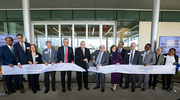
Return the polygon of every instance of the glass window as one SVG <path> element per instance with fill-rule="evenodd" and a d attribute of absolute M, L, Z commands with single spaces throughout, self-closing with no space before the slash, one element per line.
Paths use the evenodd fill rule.
<path fill-rule="evenodd" d="M 138 48 L 138 41 L 139 27 L 139 22 L 118 22 L 117 31 L 117 40 L 122 41 L 124 42 L 124 47 L 130 47 L 130 44 L 133 42 L 135 42 Z M 130 48 L 125 48 L 128 49 Z"/>
<path fill-rule="evenodd" d="M 85 41 L 86 43 L 86 25 L 74 25 L 74 48 L 77 49 L 75 48 L 80 47 L 80 43 L 81 41 Z"/>
<path fill-rule="evenodd" d="M 140 11 L 140 21 L 152 21 L 152 11 Z M 160 12 L 159 15 L 159 21 L 161 21 L 162 12 Z"/>
<path fill-rule="evenodd" d="M 24 34 L 24 29 L 23 22 L 8 22 L 9 30 L 9 34 L 13 35 L 20 34 Z"/>
<path fill-rule="evenodd" d="M 100 43 L 99 29 L 99 25 L 88 25 L 88 35 L 87 48 L 89 48 L 91 51 L 92 52 L 99 49 Z"/>
<path fill-rule="evenodd" d="M 34 25 L 34 35 L 35 45 L 37 46 L 39 54 L 40 53 L 42 53 L 43 49 L 47 48 L 46 47 L 46 43 L 45 30 L 45 25 Z"/>
<path fill-rule="evenodd" d="M 6 21 L 6 11 L 0 11 L 0 21 Z"/>
<path fill-rule="evenodd" d="M 47 25 L 48 31 L 47 36 L 48 34 L 48 40 L 51 41 L 52 45 L 54 49 L 58 50 L 59 44 L 59 30 L 58 25 Z"/>
<path fill-rule="evenodd" d="M 140 21 L 152 21 L 152 11 L 140 11 Z"/>
<path fill-rule="evenodd" d="M 73 43 L 72 38 L 72 25 L 61 25 L 61 45 L 65 45 L 63 43 L 63 39 L 66 38 L 69 40 L 69 45 L 71 48 Z"/>
<path fill-rule="evenodd" d="M 37 21 L 50 20 L 50 11 L 48 10 L 31 10 L 30 13 L 31 17 L 31 21 Z"/>
<path fill-rule="evenodd" d="M 51 20 L 72 20 L 72 11 L 70 10 L 65 10 L 67 11 L 63 10 L 54 10 L 52 11 L 51 12 Z"/>
<path fill-rule="evenodd" d="M 174 22 L 180 22 L 180 12 L 164 11 L 163 12 L 162 21 L 164 21 L 171 22 L 169 21 Z"/>
<path fill-rule="evenodd" d="M 72 47 L 72 42 L 73 44 L 72 37 L 72 25 L 61 25 L 61 44 L 63 47 L 63 39 L 66 38 L 69 40 L 69 46 Z"/>
<path fill-rule="evenodd" d="M 75 10 L 77 11 L 73 11 L 73 15 L 74 13 L 73 18 L 75 20 L 94 20 L 94 11 L 89 11 L 91 10 L 85 11 Z"/>
<path fill-rule="evenodd" d="M 7 22 L 0 22 L 0 35 L 8 35 L 7 26 Z"/>
<path fill-rule="evenodd" d="M 106 48 L 107 52 L 110 52 L 110 48 L 113 44 L 113 35 L 114 31 L 112 30 L 114 30 L 113 25 L 103 25 L 103 29 L 102 38 L 102 42 L 101 42 Z"/>
<path fill-rule="evenodd" d="M 118 21 L 139 21 L 139 11 L 129 11 L 123 10 L 125 11 L 118 11 Z"/>
<path fill-rule="evenodd" d="M 9 10 L 8 12 L 7 10 L 7 15 L 8 21 L 23 21 L 23 14 L 22 10 L 18 10 L 14 11 L 15 10 L 11 11 Z"/>
<path fill-rule="evenodd" d="M 96 20 L 116 20 L 116 11 L 113 11 L 109 10 L 111 11 L 98 10 L 96 12 Z"/>

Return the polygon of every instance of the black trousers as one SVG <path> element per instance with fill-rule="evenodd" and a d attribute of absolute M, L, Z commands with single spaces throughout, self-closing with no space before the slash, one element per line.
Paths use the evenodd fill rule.
<path fill-rule="evenodd" d="M 51 74 L 52 82 L 52 88 L 55 88 L 55 80 L 56 82 L 55 77 L 55 73 L 57 72 L 54 71 L 50 71 L 52 72 L 45 72 L 44 77 L 45 82 L 44 80 L 46 89 L 49 89 L 50 85 L 49 78 L 50 73 Z"/>
<path fill-rule="evenodd" d="M 77 78 L 78 87 L 80 87 L 81 89 L 82 85 L 82 74 L 83 76 L 84 87 L 88 87 L 88 71 L 86 69 L 86 72 L 76 72 Z"/>
<path fill-rule="evenodd" d="M 24 88 L 23 81 L 23 75 L 16 75 L 14 76 L 15 86 L 14 85 L 15 89 L 18 89 L 19 90 Z"/>
<path fill-rule="evenodd" d="M 123 72 L 121 75 L 121 80 L 119 85 L 122 86 L 123 80 Z"/>
<path fill-rule="evenodd" d="M 136 76 L 135 74 L 125 74 L 125 87 L 129 88 L 129 76 L 131 76 L 131 88 L 134 89 L 135 89 Z"/>
<path fill-rule="evenodd" d="M 32 87 L 32 90 L 35 91 L 40 90 L 39 79 L 39 74 L 30 74 L 28 75 L 29 77 L 29 82 Z"/>
<path fill-rule="evenodd" d="M 150 88 L 151 86 L 156 87 L 158 76 L 158 74 L 150 74 L 149 79 L 149 83 L 148 84 Z"/>
<path fill-rule="evenodd" d="M 6 84 L 8 91 L 13 91 L 14 90 L 12 85 L 12 81 L 13 75 L 5 75 Z"/>
<path fill-rule="evenodd" d="M 71 86 L 71 71 L 66 71 L 61 71 L 61 84 L 63 89 L 65 89 L 65 76 L 66 72 L 67 72 L 67 79 L 68 77 L 67 84 L 68 88 L 72 87 Z"/>
<path fill-rule="evenodd" d="M 162 77 L 162 84 L 164 89 L 167 84 L 167 88 L 171 89 L 170 88 L 171 84 L 172 74 L 163 74 Z"/>

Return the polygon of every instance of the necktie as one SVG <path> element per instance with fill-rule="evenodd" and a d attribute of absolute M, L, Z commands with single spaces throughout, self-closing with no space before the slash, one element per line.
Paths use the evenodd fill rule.
<path fill-rule="evenodd" d="M 131 53 L 130 64 L 132 64 L 133 58 L 133 50 Z"/>
<path fill-rule="evenodd" d="M 96 64 L 100 64 L 101 57 L 101 53 L 103 52 L 99 52 L 99 55 L 98 55 Z"/>
<path fill-rule="evenodd" d="M 83 50 L 82 48 L 83 54 L 84 57 L 85 55 L 84 48 Z"/>
<path fill-rule="evenodd" d="M 145 54 L 143 58 L 143 64 L 147 55 L 147 52 L 145 50 Z"/>
<path fill-rule="evenodd" d="M 69 62 L 68 61 L 67 52 L 67 47 L 65 47 L 65 63 Z"/>
<path fill-rule="evenodd" d="M 11 46 L 11 52 L 14 54 L 13 48 Z"/>
<path fill-rule="evenodd" d="M 25 50 L 22 42 L 21 45 L 21 46 L 24 52 L 25 52 Z"/>
<path fill-rule="evenodd" d="M 50 63 L 50 49 L 48 52 L 48 63 Z"/>

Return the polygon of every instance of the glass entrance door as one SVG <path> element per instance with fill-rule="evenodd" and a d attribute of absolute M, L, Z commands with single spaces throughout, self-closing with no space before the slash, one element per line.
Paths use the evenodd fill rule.
<path fill-rule="evenodd" d="M 69 46 L 73 48 L 74 49 L 80 46 L 80 42 L 83 41 L 87 42 L 86 43 L 86 47 L 90 49 L 91 52 L 95 51 L 93 50 L 98 50 L 100 45 L 105 45 L 107 51 L 109 51 L 111 45 L 116 44 L 116 22 L 112 21 L 66 21 L 56 22 L 50 21 L 44 22 L 40 21 L 36 21 L 31 23 L 32 30 L 31 41 L 36 45 L 37 45 L 39 53 L 40 51 L 41 53 L 43 49 L 46 48 L 46 41 L 48 40 L 52 42 L 52 46 L 56 49 L 58 49 L 58 47 L 63 45 L 63 40 L 64 38 L 68 38 L 69 40 Z"/>

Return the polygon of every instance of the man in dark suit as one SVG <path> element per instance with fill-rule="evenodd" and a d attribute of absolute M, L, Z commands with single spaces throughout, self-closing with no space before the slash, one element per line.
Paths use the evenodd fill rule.
<path fill-rule="evenodd" d="M 17 34 L 16 37 L 17 37 L 19 42 L 18 42 L 13 45 L 15 58 L 17 63 L 20 69 L 21 68 L 22 68 L 23 63 L 24 64 L 28 64 L 27 55 L 29 51 L 30 44 L 26 42 L 23 41 L 23 35 L 21 34 Z M 17 82 L 19 83 L 15 84 L 15 88 L 20 89 L 22 94 L 23 93 L 26 91 L 24 91 L 23 80 L 23 75 L 17 75 L 16 81 L 19 81 Z M 31 86 L 29 83 L 29 87 Z"/>
<path fill-rule="evenodd" d="M 91 58 L 93 59 L 93 63 L 95 67 L 97 67 L 104 66 L 109 64 L 109 57 L 108 53 L 105 52 L 105 47 L 106 46 L 102 45 L 98 48 L 101 50 L 97 50 L 91 54 Z M 96 89 L 100 88 L 100 78 L 101 80 L 101 92 L 104 92 L 105 90 L 105 74 L 101 73 L 96 73 L 96 87 L 93 88 Z"/>
<path fill-rule="evenodd" d="M 1 61 L 3 65 L 9 65 L 11 67 L 15 67 L 13 66 L 17 64 L 16 63 L 14 54 L 13 45 L 12 47 L 13 39 L 11 37 L 7 37 L 5 38 L 6 42 L 7 45 L 1 47 L 0 50 L 0 61 Z M 12 79 L 14 75 L 5 75 L 6 85 L 8 90 L 8 94 L 15 93 L 16 92 L 12 86 Z"/>
<path fill-rule="evenodd" d="M 58 61 L 60 61 L 60 63 L 74 63 L 74 60 L 73 49 L 67 45 L 69 45 L 69 40 L 66 38 L 64 38 L 63 41 L 64 46 L 59 47 L 58 49 L 58 53 L 57 58 L 58 56 Z M 65 89 L 65 77 L 66 71 L 61 71 L 61 78 L 62 92 L 63 92 L 67 91 Z M 68 90 L 71 91 L 71 71 L 67 71 L 67 76 L 68 78 L 67 82 Z"/>
<path fill-rule="evenodd" d="M 131 50 L 130 51 L 126 51 L 124 58 L 124 64 L 135 65 L 140 65 L 141 63 L 140 56 L 140 52 L 134 49 L 136 49 L 136 43 L 131 43 L 131 47 L 130 45 Z M 136 79 L 135 81 L 136 77 L 136 74 L 125 74 L 125 85 L 124 89 L 129 88 L 129 75 L 131 75 L 131 91 L 134 92 L 135 92 L 135 85 Z"/>
<path fill-rule="evenodd" d="M 82 73 L 83 75 L 84 89 L 85 87 L 88 91 L 89 90 L 88 83 L 88 64 L 91 58 L 90 52 L 89 49 L 88 50 L 85 46 L 85 41 L 81 41 L 80 46 L 79 48 L 76 48 L 75 53 L 75 64 L 79 65 L 81 67 L 87 71 L 85 72 L 76 72 L 77 74 L 78 91 L 80 91 L 82 88 L 82 81 L 81 83 L 82 77 Z"/>
<path fill-rule="evenodd" d="M 125 42 L 121 41 L 118 43 L 118 52 L 120 52 L 121 56 L 123 59 L 124 61 L 124 56 L 126 51 L 127 50 L 123 49 L 124 43 Z M 119 86 L 122 87 L 123 79 L 123 73 L 121 76 L 121 84 L 120 82 Z"/>

